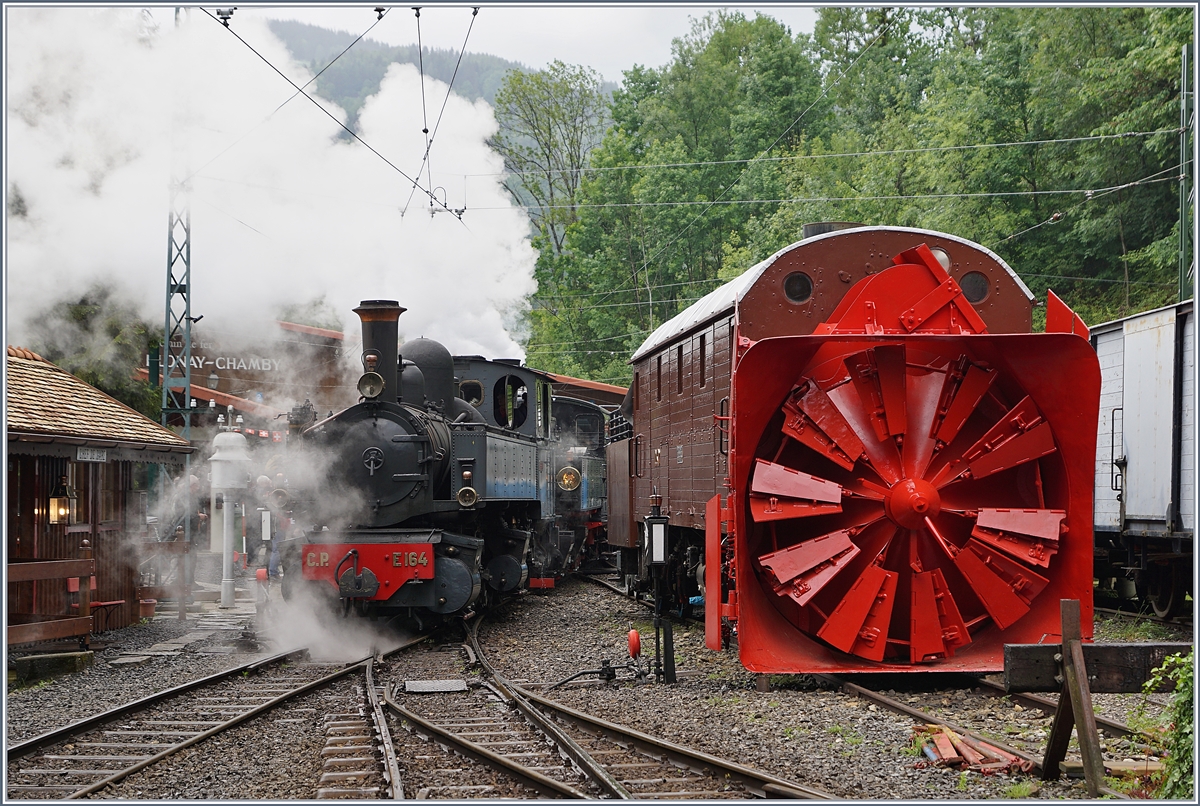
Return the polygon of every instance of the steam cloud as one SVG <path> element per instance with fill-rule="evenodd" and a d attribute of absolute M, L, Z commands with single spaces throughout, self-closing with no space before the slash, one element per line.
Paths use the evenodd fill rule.
<path fill-rule="evenodd" d="M 503 162 L 484 142 L 497 128 L 490 107 L 450 96 L 430 155 L 437 195 L 453 208 L 468 207 L 462 223 L 449 213 L 430 215 L 428 197 L 361 144 L 337 138 L 341 128 L 302 97 L 291 99 L 294 89 L 219 23 L 193 8 L 189 23 L 176 28 L 172 9 L 9 8 L 8 21 L 7 200 L 10 344 L 30 334 L 29 319 L 72 290 L 102 282 L 154 324 L 163 320 L 169 177 L 194 172 L 191 182 L 192 310 L 215 337 L 266 335 L 280 309 L 323 299 L 353 335 L 359 326 L 350 311 L 363 298 L 392 298 L 409 309 L 400 321 L 401 336 L 437 338 L 455 353 L 515 357 L 524 354 L 514 339 L 527 296 L 534 290 L 532 249 L 525 214 L 515 209 L 471 211 L 473 207 L 506 207 L 509 201 L 496 176 Z M 393 64 L 377 95 L 367 100 L 360 117 L 359 135 L 404 172 L 414 177 L 425 149 L 420 78 L 414 66 Z M 238 19 L 232 29 L 300 86 L 312 77 L 259 20 Z M 426 77 L 425 92 L 431 131 L 447 87 Z M 345 119 L 342 109 L 322 101 L 334 118 Z"/>

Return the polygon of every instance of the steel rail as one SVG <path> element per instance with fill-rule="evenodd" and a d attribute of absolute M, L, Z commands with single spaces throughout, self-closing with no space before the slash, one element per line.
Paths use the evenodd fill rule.
<path fill-rule="evenodd" d="M 1057 710 L 1057 703 L 1049 698 L 1031 693 L 1009 692 L 1002 685 L 983 679 L 972 679 L 972 685 L 981 688 L 980 693 L 990 697 L 1007 697 L 1026 706 L 1040 710 L 1052 716 Z M 1126 737 L 1141 737 L 1151 741 L 1154 737 L 1144 732 L 1136 730 L 1120 722 L 1096 715 L 1095 720 L 1097 726 L 1115 736 Z"/>
<path fill-rule="evenodd" d="M 532 789 L 547 797 L 565 797 L 588 800 L 589 795 L 539 773 L 475 743 L 469 741 L 427 720 L 396 702 L 386 691 L 383 696 L 384 703 L 420 732 L 433 738 L 440 743 L 454 748 L 457 752 L 491 767 L 501 769 Z"/>
<path fill-rule="evenodd" d="M 1028 762 L 1029 771 L 1042 772 L 1042 764 L 1040 759 L 1025 752 L 944 719 L 904 704 L 888 696 L 845 680 L 835 675 L 813 675 L 837 686 L 842 691 L 876 703 L 894 712 L 911 717 L 924 724 L 937 724 L 978 741 L 982 741 Z"/>
<path fill-rule="evenodd" d="M 689 769 L 732 779 L 742 784 L 750 793 L 765 797 L 805 799 L 837 799 L 831 794 L 757 770 L 675 744 L 574 710 L 566 706 L 533 693 L 505 679 L 487 662 L 478 643 L 477 632 L 480 621 L 476 621 L 468 632 L 480 665 L 518 702 L 525 700 L 531 706 L 530 710 L 535 713 L 539 710 L 557 715 L 585 728 L 589 728 L 624 746 L 631 746 L 648 756 L 668 759 Z M 605 779 L 610 779 L 624 791 L 623 786 L 605 769 L 580 747 L 590 767 L 594 765 Z M 548 724 L 544 714 L 538 714 L 543 718 L 534 720 L 541 724 Z M 572 746 L 579 747 L 575 740 L 569 740 Z M 590 777 L 592 770 L 584 769 Z"/>
<path fill-rule="evenodd" d="M 8 754 L 8 762 L 27 756 L 40 749 L 64 742 L 128 715 L 148 709 L 169 700 L 224 680 L 243 675 L 306 653 L 308 649 L 297 649 L 260 659 L 165 690 L 49 732 L 10 748 Z M 294 697 L 317 688 L 355 671 L 373 660 L 373 655 L 346 664 L 333 673 L 302 685 L 198 734 L 192 736 L 107 777 L 66 795 L 62 799 L 76 799 L 96 792 L 172 755 L 263 713 Z M 423 635 L 408 640 L 386 654 L 393 654 L 425 639 Z"/>
<path fill-rule="evenodd" d="M 139 710 L 143 710 L 161 702 L 199 688 L 253 671 L 270 664 L 302 654 L 308 650 L 301 649 L 278 654 L 225 670 L 154 694 L 128 703 L 48 732 L 9 747 L 6 754 L 7 761 L 11 762 L 45 747 L 57 744 L 83 732 L 90 730 Z"/>
<path fill-rule="evenodd" d="M 501 695 L 515 705 L 522 714 L 540 730 L 560 746 L 563 750 L 592 781 L 613 798 L 622 799 L 633 799 L 633 795 L 605 768 L 581 746 L 531 705 L 528 699 L 514 692 L 506 679 L 499 675 L 486 659 L 478 642 L 478 628 L 483 619 L 477 619 L 468 629 L 468 639 L 475 652 L 477 662 L 487 671 L 500 691 Z"/>
<path fill-rule="evenodd" d="M 379 692 L 375 685 L 373 670 L 374 660 L 366 665 L 366 684 L 369 701 L 380 742 L 384 768 L 384 776 L 387 780 L 391 800 L 404 800 L 404 791 L 395 750 L 390 731 L 383 711 Z"/>
<path fill-rule="evenodd" d="M 748 791 L 761 797 L 832 800 L 838 797 L 814 788 L 676 744 L 575 710 L 561 703 L 542 697 L 515 684 L 509 684 L 513 689 L 539 707 L 583 727 L 597 732 L 618 743 L 631 746 L 648 755 L 665 757 L 690 769 L 728 777 L 741 783 Z"/>
<path fill-rule="evenodd" d="M 1181 628 L 1192 627 L 1193 618 L 1191 613 L 1183 613 L 1174 617 L 1165 619 L 1151 613 L 1145 613 L 1138 611 L 1115 608 L 1094 607 L 1094 613 L 1133 619 L 1150 622 L 1172 627 Z"/>
<path fill-rule="evenodd" d="M 243 722 L 268 711 L 291 698 L 327 684 L 348 674 L 364 666 L 371 659 L 367 659 L 348 664 L 335 672 L 301 686 L 247 711 L 225 722 L 166 749 L 129 767 L 92 784 L 69 795 L 65 799 L 76 799 L 96 792 L 180 751 L 225 731 Z"/>

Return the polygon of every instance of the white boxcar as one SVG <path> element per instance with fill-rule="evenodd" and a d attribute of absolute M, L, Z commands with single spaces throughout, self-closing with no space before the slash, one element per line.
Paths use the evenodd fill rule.
<path fill-rule="evenodd" d="M 1102 378 L 1095 484 L 1096 573 L 1102 584 L 1117 580 L 1117 591 L 1125 587 L 1119 580 L 1132 579 L 1138 596 L 1150 603 L 1158 616 L 1172 616 L 1190 604 L 1186 597 L 1192 588 L 1196 488 L 1194 396 L 1195 327 L 1191 300 L 1095 326 L 1089 331 L 1100 362 Z"/>

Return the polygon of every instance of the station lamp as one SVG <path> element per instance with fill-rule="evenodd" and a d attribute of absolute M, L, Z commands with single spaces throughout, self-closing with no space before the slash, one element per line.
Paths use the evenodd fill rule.
<path fill-rule="evenodd" d="M 72 525 L 76 523 L 77 511 L 77 495 L 75 490 L 69 485 L 67 476 L 63 475 L 51 494 L 49 501 L 49 523 L 59 525 Z"/>
<path fill-rule="evenodd" d="M 644 518 L 649 552 L 649 564 L 653 570 L 655 611 L 654 619 L 655 635 L 655 677 L 670 685 L 676 682 L 672 627 L 670 621 L 662 619 L 663 601 L 663 577 L 668 556 L 667 527 L 670 517 L 662 515 L 662 498 L 655 487 L 650 499 L 650 514 Z"/>
<path fill-rule="evenodd" d="M 650 496 L 651 506 L 650 514 L 645 517 L 646 531 L 649 549 L 649 561 L 651 565 L 664 565 L 667 560 L 667 526 L 669 518 L 662 515 L 661 509 L 662 497 L 656 491 Z"/>

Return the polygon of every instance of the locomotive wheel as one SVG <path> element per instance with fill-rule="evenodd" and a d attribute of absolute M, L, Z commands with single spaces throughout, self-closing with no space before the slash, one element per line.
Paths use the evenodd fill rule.
<path fill-rule="evenodd" d="M 825 345 L 804 368 L 757 447 L 746 500 L 750 530 L 749 549 L 759 578 L 777 610 L 802 631 L 843 652 L 876 662 L 920 663 L 948 659 L 990 623 L 1005 630 L 1029 612 L 1032 601 L 1052 580 L 1069 498 L 1062 461 L 1050 425 L 1017 380 L 974 356 L 961 344 L 874 341 Z"/>

